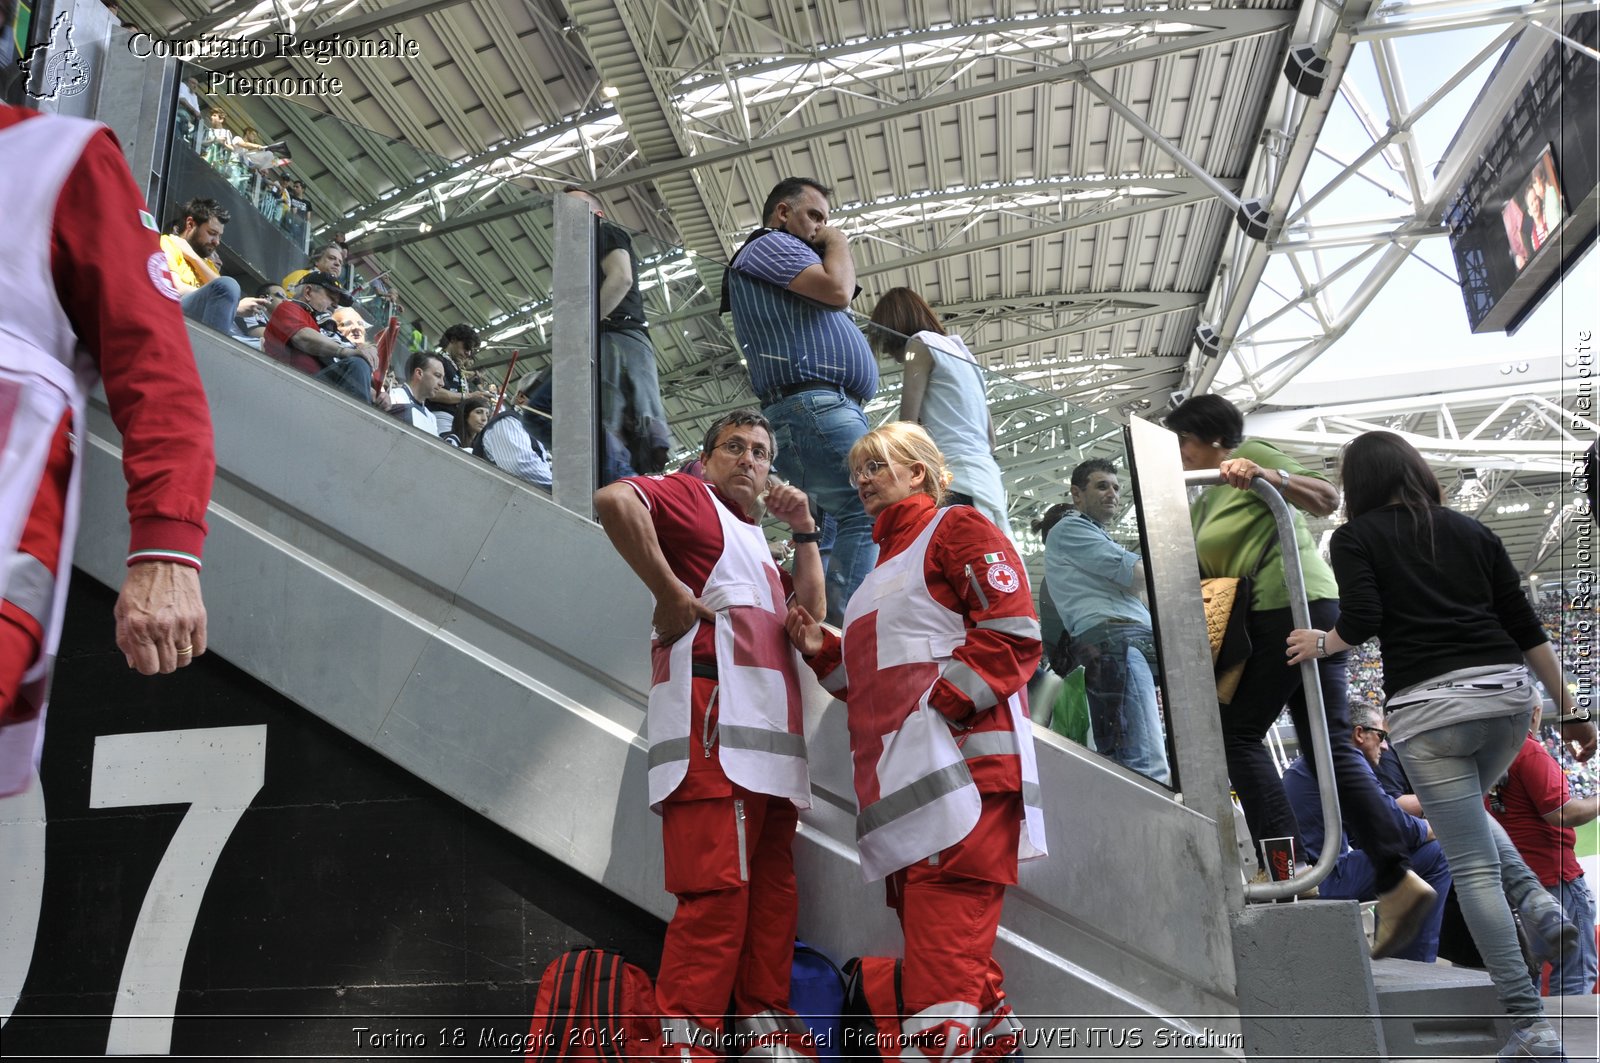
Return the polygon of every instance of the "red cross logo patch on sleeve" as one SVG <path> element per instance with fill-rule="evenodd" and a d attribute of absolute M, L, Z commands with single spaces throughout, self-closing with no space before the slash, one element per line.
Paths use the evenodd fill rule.
<path fill-rule="evenodd" d="M 1010 565 L 1002 563 L 991 565 L 988 569 L 986 578 L 989 585 L 997 591 L 1008 594 L 1017 591 L 1020 586 L 1020 580 L 1018 574 Z"/>
<path fill-rule="evenodd" d="M 157 291 L 175 301 L 179 301 L 181 297 L 171 275 L 166 255 L 162 250 L 151 254 L 147 261 L 147 271 L 150 281 Z"/>

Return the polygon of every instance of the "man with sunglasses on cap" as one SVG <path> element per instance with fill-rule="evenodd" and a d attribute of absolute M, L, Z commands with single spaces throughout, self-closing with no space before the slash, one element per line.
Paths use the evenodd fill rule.
<path fill-rule="evenodd" d="M 294 298 L 283 301 L 272 311 L 263 340 L 263 352 L 276 360 L 310 375 L 368 404 L 387 405 L 386 396 L 374 396 L 373 373 L 377 363 L 376 349 L 369 345 L 357 346 L 340 335 L 331 322 L 334 305 L 350 307 L 352 300 L 332 276 L 319 270 L 311 270 L 301 279 L 295 290 Z"/>

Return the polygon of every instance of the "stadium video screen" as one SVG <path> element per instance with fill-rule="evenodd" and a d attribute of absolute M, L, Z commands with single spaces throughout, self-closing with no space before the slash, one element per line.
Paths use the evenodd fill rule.
<path fill-rule="evenodd" d="M 1597 65 L 1587 52 L 1555 43 L 1513 101 L 1444 214 L 1472 332 L 1515 331 L 1594 242 L 1600 212 L 1600 151 L 1597 147 Z M 1600 32 L 1600 16 L 1590 10 L 1567 21 L 1563 32 L 1578 44 L 1594 49 Z M 1475 107 L 1496 106 L 1487 86 Z"/>
<path fill-rule="evenodd" d="M 1561 188 L 1550 147 L 1546 146 L 1529 176 L 1507 200 L 1501 212 L 1512 262 L 1519 272 L 1550 243 L 1565 215 Z"/>

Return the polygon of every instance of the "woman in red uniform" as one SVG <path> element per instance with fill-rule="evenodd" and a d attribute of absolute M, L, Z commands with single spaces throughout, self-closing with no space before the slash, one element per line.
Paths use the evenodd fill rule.
<path fill-rule="evenodd" d="M 789 634 L 828 691 L 846 701 L 859 811 L 856 831 L 866 880 L 886 879 L 889 904 L 898 912 L 904 935 L 902 1057 L 947 1060 L 1004 1056 L 1014 1047 L 1019 1026 L 1004 1003 L 1000 969 L 991 956 L 1006 886 L 1017 882 L 1018 861 L 1046 854 L 1036 768 L 1024 690 L 1042 655 L 1038 622 L 1021 560 L 1006 535 L 969 506 L 938 507 L 951 476 L 938 449 L 922 427 L 901 421 L 867 433 L 849 451 L 850 468 L 880 550 L 878 563 L 847 604 L 842 640 L 797 606 L 786 619 Z"/>

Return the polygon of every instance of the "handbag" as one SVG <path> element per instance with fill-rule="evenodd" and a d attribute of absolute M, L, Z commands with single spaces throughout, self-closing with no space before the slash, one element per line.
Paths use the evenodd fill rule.
<path fill-rule="evenodd" d="M 1253 652 L 1253 646 L 1248 633 L 1247 620 L 1253 598 L 1253 584 L 1273 546 L 1270 540 L 1247 577 L 1210 577 L 1200 580 L 1219 705 L 1228 705 L 1233 700 L 1246 665 Z"/>

